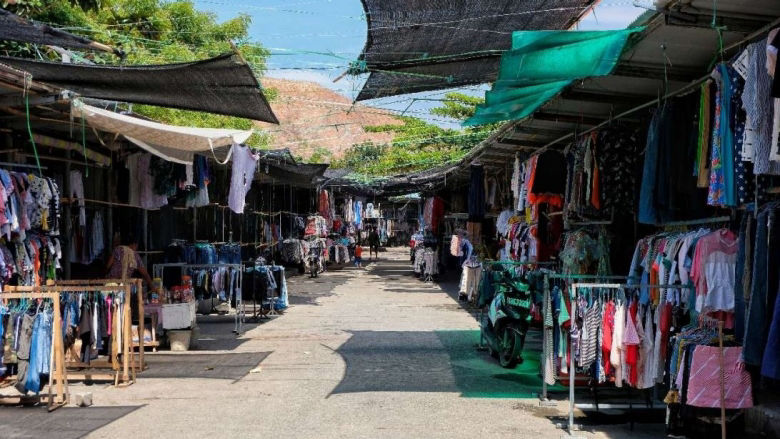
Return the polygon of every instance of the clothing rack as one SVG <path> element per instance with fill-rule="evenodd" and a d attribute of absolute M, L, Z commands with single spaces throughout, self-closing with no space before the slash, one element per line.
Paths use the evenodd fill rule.
<path fill-rule="evenodd" d="M 676 221 L 659 224 L 657 226 L 666 227 L 684 226 L 693 225 L 698 225 L 730 222 L 732 218 L 729 216 L 719 216 L 721 217 L 708 218 L 691 220 L 683 221 Z"/>
<path fill-rule="evenodd" d="M 153 269 L 154 277 L 163 280 L 165 268 L 179 268 L 183 277 L 186 273 L 186 269 L 202 269 L 225 268 L 233 269 L 238 271 L 237 285 L 230 292 L 228 299 L 228 303 L 230 303 L 235 294 L 236 303 L 235 310 L 235 326 L 233 332 L 240 335 L 245 321 L 245 307 L 242 300 L 243 274 L 244 268 L 244 264 L 226 264 L 222 263 L 212 264 L 197 264 L 175 263 L 164 263 L 162 264 L 155 264 Z M 234 293 L 238 290 L 238 294 Z"/>
<path fill-rule="evenodd" d="M 52 334 L 52 346 L 48 387 L 47 409 L 50 412 L 69 403 L 69 393 L 67 379 L 67 373 L 65 365 L 65 356 L 62 332 L 62 319 L 60 311 L 60 293 L 53 292 L 31 291 L 21 291 L 16 287 L 5 286 L 0 294 L 0 299 L 4 300 L 19 299 L 38 299 L 49 300 L 53 301 Z M 17 398 L 11 395 L 0 395 L 0 399 Z M 26 397 L 21 395 L 18 399 L 23 402 Z"/>
<path fill-rule="evenodd" d="M 629 279 L 625 276 L 613 275 L 593 275 L 571 274 L 565 274 L 550 272 L 545 272 L 543 298 L 543 308 L 542 310 L 543 316 L 546 316 L 548 311 L 547 307 L 551 300 L 550 295 L 549 280 L 553 279 L 560 280 L 591 280 L 596 281 L 619 280 L 624 280 Z M 552 406 L 556 405 L 548 399 L 548 386 L 544 369 L 545 365 L 543 363 L 542 368 L 542 392 L 540 396 L 540 406 Z M 543 362 L 549 356 L 547 339 L 548 335 L 543 323 L 542 335 L 543 353 Z M 553 378 L 558 379 L 557 373 Z"/>
<path fill-rule="evenodd" d="M 0 166 L 5 167 L 23 168 L 28 169 L 37 169 L 46 170 L 49 169 L 45 166 L 41 166 L 40 168 L 36 165 L 24 164 L 8 162 L 0 162 Z"/>
<path fill-rule="evenodd" d="M 537 265 L 541 266 L 548 266 L 557 265 L 560 263 L 557 261 L 542 262 L 522 261 L 491 261 L 487 260 L 482 262 L 483 264 L 488 265 L 506 265 L 529 266 Z"/>
<path fill-rule="evenodd" d="M 578 290 L 586 288 L 589 289 L 610 289 L 615 290 L 645 288 L 664 289 L 690 289 L 694 287 L 687 285 L 668 285 L 609 283 L 581 283 L 577 282 L 569 286 L 569 294 L 571 301 L 571 318 L 575 320 L 577 309 L 577 300 Z M 568 424 L 567 428 L 570 436 L 575 430 L 574 418 L 575 400 L 574 392 L 575 386 L 575 363 L 574 359 L 575 355 L 570 350 L 569 355 L 569 411 Z M 617 405 L 611 405 L 610 408 L 622 408 Z M 590 407 L 580 406 L 581 409 Z M 571 339 L 569 336 L 570 344 L 571 347 Z M 627 408 L 632 408 L 631 404 Z"/>
<path fill-rule="evenodd" d="M 65 368 L 77 368 L 84 371 L 76 374 L 72 373 L 68 375 L 73 379 L 90 380 L 113 380 L 115 387 L 127 385 L 134 383 L 136 378 L 136 367 L 132 353 L 132 316 L 130 304 L 132 283 L 126 283 L 122 285 L 106 285 L 102 284 L 84 285 L 80 284 L 74 285 L 28 286 L 6 286 L 6 291 L 15 292 L 34 292 L 38 291 L 57 294 L 59 298 L 61 294 L 76 294 L 88 292 L 125 292 L 125 298 L 121 312 L 124 317 L 121 333 L 118 337 L 122 337 L 122 352 L 110 353 L 108 361 L 92 361 L 88 364 L 80 361 L 65 362 Z M 114 374 L 97 374 L 87 369 L 112 369 Z M 63 338 L 60 332 L 60 340 Z"/>
<path fill-rule="evenodd" d="M 112 284 L 121 285 L 126 284 L 135 285 L 137 293 L 137 301 L 139 320 L 138 328 L 139 340 L 137 344 L 133 341 L 133 352 L 136 347 L 139 349 L 138 359 L 138 363 L 133 362 L 139 372 L 144 370 L 148 367 L 144 359 L 144 352 L 146 345 L 143 336 L 145 329 L 145 323 L 143 318 L 144 314 L 144 296 L 142 293 L 142 279 L 100 279 L 94 280 L 61 280 L 55 281 L 55 285 L 71 286 L 74 285 L 99 285 Z M 160 343 L 154 341 L 148 345 L 156 348 Z"/>

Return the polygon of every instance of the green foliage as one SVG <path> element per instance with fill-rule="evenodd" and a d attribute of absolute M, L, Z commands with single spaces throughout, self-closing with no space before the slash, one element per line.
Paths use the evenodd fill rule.
<path fill-rule="evenodd" d="M 446 93 L 443 103 L 443 107 L 433 108 L 430 112 L 434 115 L 449 117 L 460 120 L 464 120 L 474 115 L 477 105 L 484 103 L 484 98 L 471 96 L 456 92 Z"/>
<path fill-rule="evenodd" d="M 398 125 L 369 126 L 363 128 L 369 132 L 389 132 L 394 134 L 393 142 L 386 144 L 362 143 L 354 146 L 347 151 L 343 159 L 333 163 L 334 167 L 346 168 L 354 171 L 353 177 L 363 180 L 379 177 L 414 172 L 454 162 L 460 159 L 472 148 L 491 134 L 495 126 L 468 128 L 464 130 L 446 129 L 413 117 L 398 117 L 404 124 Z M 443 102 L 443 106 L 432 109 L 431 114 L 463 120 L 469 117 L 474 113 L 476 105 L 482 103 L 482 99 L 458 93 L 448 93 Z"/>
<path fill-rule="evenodd" d="M 251 18 L 244 14 L 219 24 L 215 14 L 196 10 L 193 1 L 137 0 L 20 0 L 11 5 L 6 1 L 3 6 L 19 14 L 124 50 L 127 58 L 120 60 L 114 55 L 97 52 L 86 52 L 79 55 L 96 64 L 162 64 L 200 60 L 232 51 L 231 41 L 235 43 L 238 50 L 258 76 L 263 74 L 268 51 L 258 44 L 250 43 L 248 34 Z M 218 128 L 251 129 L 254 123 L 250 120 L 198 112 L 135 104 L 132 111 L 158 121 L 176 125 Z M 57 54 L 27 45 L 7 43 L 0 46 L 0 51 L 15 56 L 30 57 L 47 56 L 54 60 L 59 59 Z M 268 140 L 265 136 L 253 135 L 248 143 L 258 147 L 266 146 Z M 263 90 L 271 100 L 277 93 L 273 90 Z"/>
<path fill-rule="evenodd" d="M 333 154 L 328 148 L 322 147 L 317 147 L 309 158 L 307 162 L 310 163 L 328 163 L 332 160 Z"/>

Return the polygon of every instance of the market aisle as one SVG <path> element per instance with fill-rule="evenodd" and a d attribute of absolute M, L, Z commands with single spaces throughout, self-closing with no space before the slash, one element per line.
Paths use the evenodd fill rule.
<path fill-rule="evenodd" d="M 477 321 L 437 284 L 426 284 L 412 277 L 406 249 L 392 249 L 382 254 L 382 260 L 361 271 L 351 267 L 323 274 L 320 278 L 296 277 L 289 281 L 292 307 L 282 316 L 259 325 L 248 325 L 249 330 L 237 340 L 229 334 L 231 326 L 226 319 L 202 319 L 201 350 L 175 355 L 167 365 L 152 357 L 152 369 L 140 376 L 136 384 L 122 390 L 92 385 L 96 405 L 125 407 L 116 420 L 101 428 L 96 420 L 89 438 L 296 437 L 340 438 L 459 437 L 513 437 L 519 434 L 541 437 L 561 437 L 533 399 L 517 400 L 534 376 L 501 370 L 489 356 L 473 348 L 478 339 Z M 99 414 L 96 407 L 69 411 L 73 421 Z M 218 355 L 219 363 L 211 366 L 201 360 L 204 355 Z M 627 431 L 619 430 L 606 437 L 619 437 Z"/>

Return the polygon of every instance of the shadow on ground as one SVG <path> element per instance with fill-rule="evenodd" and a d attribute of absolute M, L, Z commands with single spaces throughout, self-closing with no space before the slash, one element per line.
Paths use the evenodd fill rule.
<path fill-rule="evenodd" d="M 45 407 L 21 407 L 5 410 L 0 410 L 0 437 L 5 439 L 40 438 L 78 439 L 129 414 L 144 406 L 93 407 L 82 408 L 64 407 L 49 413 Z"/>
<path fill-rule="evenodd" d="M 163 353 L 151 354 L 144 356 L 149 367 L 138 376 L 142 378 L 195 378 L 224 379 L 238 381 L 259 365 L 272 352 L 253 352 L 249 353 L 217 353 L 205 354 L 175 353 Z"/>
<path fill-rule="evenodd" d="M 484 398 L 535 398 L 540 393 L 542 384 L 539 375 L 539 363 L 540 343 L 529 341 L 525 354 L 526 362 L 514 369 L 504 369 L 484 351 L 478 350 L 480 331 L 455 330 L 428 332 L 355 331 L 347 342 L 337 350 L 347 364 L 343 379 L 332 392 L 332 394 L 362 392 L 389 391 L 400 392 L 459 392 L 463 397 Z"/>

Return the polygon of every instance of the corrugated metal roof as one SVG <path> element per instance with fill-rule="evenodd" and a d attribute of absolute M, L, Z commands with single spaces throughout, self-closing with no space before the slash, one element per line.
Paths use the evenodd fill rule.
<path fill-rule="evenodd" d="M 448 178 L 467 178 L 469 165 L 472 161 L 481 161 L 489 171 L 505 170 L 516 154 L 527 155 L 544 147 L 563 147 L 566 140 L 562 138 L 612 120 L 619 115 L 670 94 L 689 89 L 708 74 L 717 60 L 734 56 L 746 42 L 759 37 L 780 24 L 780 0 L 718 0 L 716 13 L 710 0 L 670 2 L 666 9 L 647 16 L 642 24 L 647 25 L 647 29 L 635 39 L 625 52 L 612 75 L 579 81 L 543 106 L 531 116 L 523 120 L 506 123 L 488 139 L 479 145 L 460 162 L 457 170 L 447 170 Z M 641 119 L 648 114 L 638 111 L 620 119 L 632 121 Z M 721 27 L 721 36 L 711 27 L 714 12 L 717 26 Z"/>

